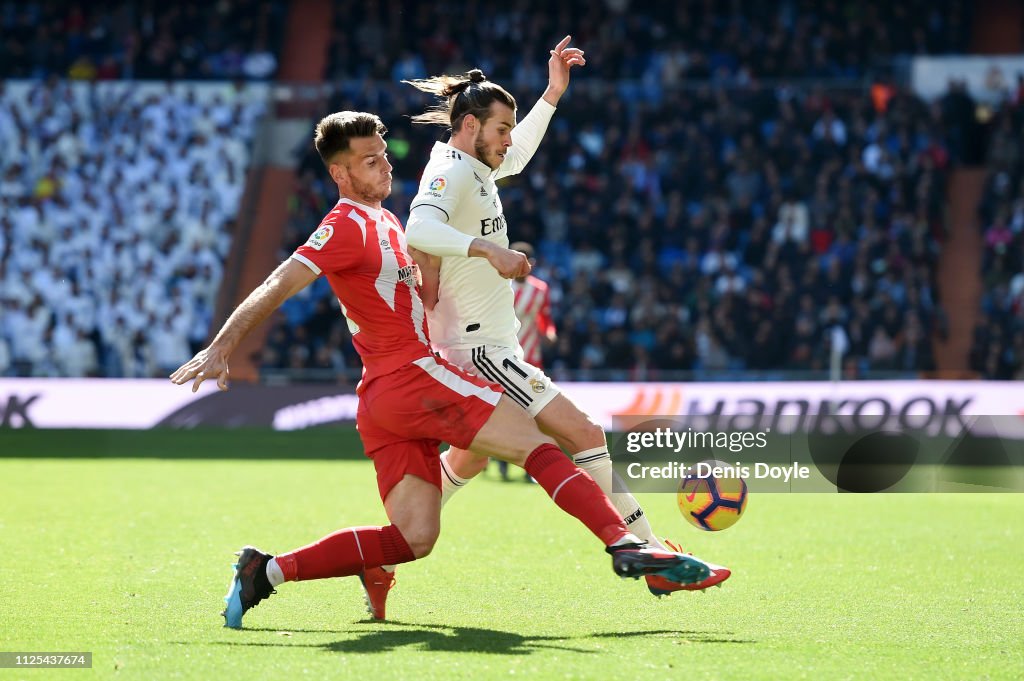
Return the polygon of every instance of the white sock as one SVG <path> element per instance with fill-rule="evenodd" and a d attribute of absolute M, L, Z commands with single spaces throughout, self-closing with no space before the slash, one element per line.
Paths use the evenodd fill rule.
<path fill-rule="evenodd" d="M 286 581 L 282 571 L 277 562 L 276 558 L 272 558 L 267 564 L 265 569 L 268 580 L 273 588 L 274 588 Z"/>
<path fill-rule="evenodd" d="M 464 486 L 469 480 L 460 477 L 454 472 L 448 462 L 448 457 L 450 449 L 443 451 L 440 457 L 440 461 L 442 470 L 442 486 L 441 490 L 442 494 L 441 502 L 442 508 L 456 492 Z"/>
<path fill-rule="evenodd" d="M 623 518 L 629 530 L 648 542 L 649 546 L 668 550 L 654 534 L 643 510 L 629 491 L 613 492 L 614 479 L 618 477 L 614 473 L 610 456 L 606 447 L 598 447 L 577 453 L 573 457 L 574 463 L 590 475 L 609 498 L 613 505 Z M 619 478 L 619 489 L 626 490 L 625 483 Z"/>
<path fill-rule="evenodd" d="M 641 539 L 632 533 L 628 533 L 611 545 L 612 547 L 619 546 L 625 544 L 638 544 L 643 543 Z"/>

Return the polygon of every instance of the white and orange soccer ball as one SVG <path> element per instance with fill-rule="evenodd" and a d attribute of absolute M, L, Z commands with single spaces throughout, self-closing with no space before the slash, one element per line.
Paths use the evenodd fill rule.
<path fill-rule="evenodd" d="M 747 485 L 741 477 L 717 477 L 709 476 L 701 477 L 695 476 L 683 478 L 677 493 L 677 503 L 682 516 L 695 527 L 707 531 L 720 531 L 733 526 L 740 518 L 746 507 L 748 495 Z M 708 461 L 703 463 L 728 469 L 728 465 L 718 461 Z"/>

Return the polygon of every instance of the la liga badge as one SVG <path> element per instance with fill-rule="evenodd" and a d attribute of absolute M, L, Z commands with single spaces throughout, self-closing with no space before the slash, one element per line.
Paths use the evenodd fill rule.
<path fill-rule="evenodd" d="M 441 198 L 443 195 L 448 183 L 446 177 L 442 175 L 434 177 L 429 183 L 427 193 L 436 198 Z"/>
<path fill-rule="evenodd" d="M 318 251 L 323 248 L 333 235 L 333 227 L 330 225 L 322 225 L 310 237 L 306 244 L 308 246 Z"/>

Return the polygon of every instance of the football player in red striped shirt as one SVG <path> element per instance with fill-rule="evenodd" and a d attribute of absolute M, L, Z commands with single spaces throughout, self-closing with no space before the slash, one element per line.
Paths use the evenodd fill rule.
<path fill-rule="evenodd" d="M 543 366 L 542 343 L 554 344 L 557 339 L 557 329 L 551 316 L 550 303 L 550 291 L 547 283 L 532 274 L 516 278 L 511 281 L 514 297 L 514 307 L 516 315 L 521 325 L 517 337 L 523 352 L 523 361 L 538 367 Z M 534 254 L 532 246 L 526 242 L 517 242 L 510 244 L 509 249 L 525 253 L 532 267 L 534 263 Z"/>

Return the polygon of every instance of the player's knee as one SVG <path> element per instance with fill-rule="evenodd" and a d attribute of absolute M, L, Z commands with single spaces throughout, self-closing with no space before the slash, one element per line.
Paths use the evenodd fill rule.
<path fill-rule="evenodd" d="M 424 558 L 430 555 L 430 552 L 434 550 L 434 546 L 437 542 L 437 533 L 432 534 L 425 533 L 421 534 L 417 534 L 413 539 L 409 540 L 409 548 L 413 551 L 413 555 L 419 558 Z"/>
<path fill-rule="evenodd" d="M 606 446 L 606 436 L 602 426 L 595 422 L 588 416 L 583 415 L 577 425 L 567 435 L 565 445 L 568 450 L 574 452 L 580 452 Z"/>
<path fill-rule="evenodd" d="M 522 468 L 531 454 L 543 445 L 549 444 L 558 445 L 555 441 L 543 434 L 533 426 L 534 432 L 526 434 L 525 437 L 517 438 L 515 442 L 510 442 L 507 451 L 507 455 L 500 458 L 502 458 L 512 464 Z"/>
<path fill-rule="evenodd" d="M 436 542 L 436 537 L 428 541 L 426 540 L 411 543 L 410 547 L 416 559 L 424 558 L 430 554 Z"/>
<path fill-rule="evenodd" d="M 438 538 L 439 534 L 439 527 L 422 526 L 420 527 L 412 528 L 405 537 L 407 543 L 415 558 L 419 559 L 425 557 L 431 553 Z"/>
<path fill-rule="evenodd" d="M 606 445 L 606 435 L 602 426 L 595 422 L 587 415 L 583 431 L 583 436 L 588 440 L 587 444 L 592 448 Z"/>

